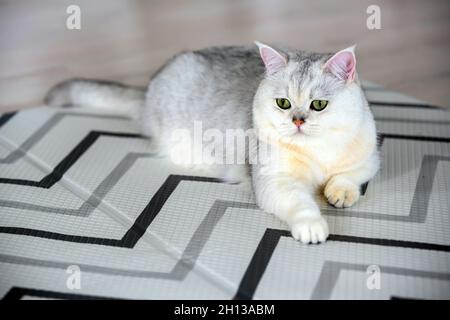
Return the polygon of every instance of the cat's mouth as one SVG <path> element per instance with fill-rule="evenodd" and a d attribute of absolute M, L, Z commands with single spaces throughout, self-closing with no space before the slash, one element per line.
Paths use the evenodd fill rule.
<path fill-rule="evenodd" d="M 303 123 L 299 125 L 295 123 L 294 124 L 293 130 L 295 135 L 304 135 L 306 132 L 304 122 Z"/>
<path fill-rule="evenodd" d="M 307 131 L 303 123 L 302 124 L 297 126 L 297 125 L 292 122 L 286 122 L 276 127 L 276 131 L 282 136 L 289 137 L 307 136 Z"/>
<path fill-rule="evenodd" d="M 304 128 L 300 127 L 291 127 L 289 130 L 289 132 L 286 132 L 286 135 L 291 136 L 302 136 L 306 135 Z"/>

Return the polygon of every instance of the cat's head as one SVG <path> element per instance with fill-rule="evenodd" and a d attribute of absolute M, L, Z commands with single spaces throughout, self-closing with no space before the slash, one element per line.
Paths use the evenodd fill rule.
<path fill-rule="evenodd" d="M 276 50 L 262 43 L 256 42 L 266 70 L 265 76 L 260 85 L 255 96 L 253 108 L 254 126 L 261 131 L 272 132 L 295 143 L 303 144 L 305 142 L 314 141 L 355 128 L 362 116 L 366 101 L 358 83 L 356 72 L 356 60 L 353 47 L 342 50 L 334 54 L 326 54 L 310 53 L 299 51 L 287 51 Z"/>

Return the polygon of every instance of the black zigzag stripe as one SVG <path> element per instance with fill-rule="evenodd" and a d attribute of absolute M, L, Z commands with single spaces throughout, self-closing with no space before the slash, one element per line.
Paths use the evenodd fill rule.
<path fill-rule="evenodd" d="M 0 118 L 0 128 L 13 118 L 17 113 L 18 112 L 10 112 L 12 113 L 7 113 L 3 114 Z"/>
<path fill-rule="evenodd" d="M 221 180 L 214 178 L 177 175 L 170 175 L 154 195 L 135 221 L 131 228 L 127 231 L 121 239 L 102 238 L 81 236 L 69 235 L 41 230 L 15 227 L 0 227 L 0 233 L 16 234 L 55 240 L 89 244 L 94 244 L 108 246 L 128 248 L 133 248 L 145 232 L 154 219 L 158 214 L 165 203 L 181 181 L 198 181 L 219 183 Z"/>
<path fill-rule="evenodd" d="M 405 135 L 397 134 L 391 134 L 379 133 L 378 136 L 378 148 L 380 149 L 386 139 L 412 140 L 417 141 L 439 142 L 450 143 L 450 138 L 438 137 L 416 136 Z M 362 196 L 364 196 L 367 190 L 370 181 L 367 182 L 361 185 L 360 190 Z"/>
<path fill-rule="evenodd" d="M 394 139 L 409 140 L 420 141 L 437 142 L 450 143 L 450 138 L 446 137 L 442 137 L 422 136 L 416 136 L 397 134 L 388 134 L 380 133 L 379 136 L 379 145 L 381 146 L 383 143 L 385 139 Z"/>
<path fill-rule="evenodd" d="M 266 230 L 251 260 L 241 281 L 237 292 L 234 298 L 236 300 L 245 300 L 252 299 L 257 288 L 261 280 L 281 237 L 290 237 L 290 232 L 286 230 L 274 229 L 266 229 Z M 407 241 L 387 239 L 371 238 L 341 235 L 337 235 L 331 234 L 327 241 L 331 241 L 366 244 L 372 245 L 418 249 L 450 252 L 450 246 L 446 245 Z"/>
<path fill-rule="evenodd" d="M 98 296 L 78 294 L 58 292 L 52 291 L 35 289 L 18 287 L 12 287 L 3 298 L 3 300 L 20 300 L 25 296 L 29 296 L 38 298 L 59 299 L 82 300 L 101 300 L 118 299 L 116 298 L 104 297 Z"/>
<path fill-rule="evenodd" d="M 62 177 L 70 168 L 84 153 L 100 136 L 124 137 L 127 138 L 139 138 L 141 135 L 130 133 L 111 132 L 99 131 L 91 131 L 65 158 L 61 160 L 59 164 L 54 168 L 52 172 L 44 177 L 39 181 L 20 179 L 0 178 L 0 183 L 9 184 L 23 185 L 42 188 L 49 188 L 59 181 Z"/>
<path fill-rule="evenodd" d="M 397 296 L 392 296 L 391 295 L 390 300 L 403 301 L 409 301 L 414 302 L 420 300 L 426 300 L 424 299 L 413 298 Z"/>
<path fill-rule="evenodd" d="M 428 104 L 416 103 L 394 102 L 376 101 L 375 101 L 368 101 L 370 106 L 387 107 L 402 107 L 417 108 L 438 109 L 444 109 L 441 107 L 437 106 Z"/>

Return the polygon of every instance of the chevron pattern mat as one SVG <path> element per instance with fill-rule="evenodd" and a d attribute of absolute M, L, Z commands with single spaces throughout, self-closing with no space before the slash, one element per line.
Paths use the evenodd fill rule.
<path fill-rule="evenodd" d="M 238 186 L 221 183 L 216 177 L 194 176 L 170 165 L 163 159 L 152 156 L 148 142 L 140 137 L 130 121 L 115 115 L 96 114 L 82 109 L 56 109 L 42 107 L 1 115 L 0 120 L 0 298 L 9 299 L 278 299 L 450 299 L 450 112 L 371 84 L 364 85 L 377 122 L 382 158 L 382 170 L 366 187 L 360 201 L 350 209 L 334 209 L 321 200 L 322 209 L 330 225 L 331 234 L 327 243 L 320 245 L 302 245 L 291 238 L 285 224 L 258 209 L 251 194 Z"/>

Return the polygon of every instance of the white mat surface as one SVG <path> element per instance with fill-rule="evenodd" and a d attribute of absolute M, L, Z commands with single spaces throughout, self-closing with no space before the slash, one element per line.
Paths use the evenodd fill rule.
<path fill-rule="evenodd" d="M 292 240 L 285 225 L 256 207 L 252 196 L 236 186 L 221 183 L 212 177 L 193 177 L 150 155 L 148 145 L 128 120 L 114 116 L 88 114 L 72 109 L 59 110 L 42 107 L 0 116 L 0 297 L 13 299 L 46 298 L 233 299 L 335 299 L 450 298 L 450 113 L 427 105 L 415 99 L 366 83 L 366 92 L 374 113 L 381 138 L 382 168 L 355 206 L 348 209 L 335 209 L 322 202 L 322 208 L 330 225 L 331 235 L 327 244 L 306 246 Z M 69 289 L 67 268 L 74 265 L 81 269 L 81 289 Z M 372 279 L 367 267 L 375 265 L 380 271 L 380 289 L 368 289 L 367 281 Z"/>

